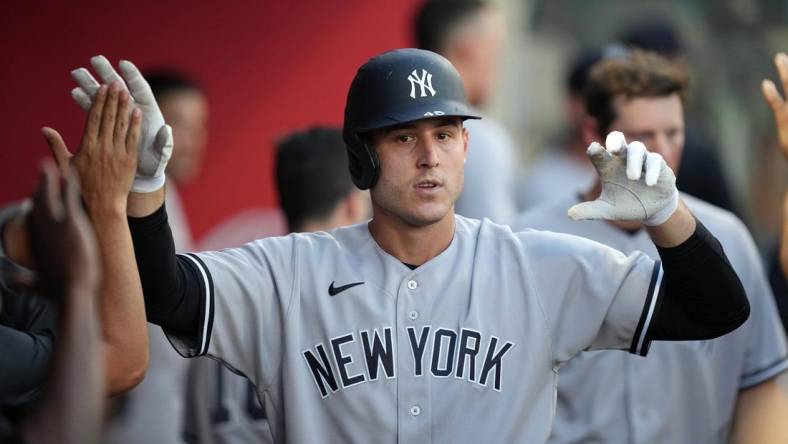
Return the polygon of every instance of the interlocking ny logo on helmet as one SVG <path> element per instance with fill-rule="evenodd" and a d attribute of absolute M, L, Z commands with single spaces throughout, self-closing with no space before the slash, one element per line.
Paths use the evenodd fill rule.
<path fill-rule="evenodd" d="M 443 116 L 465 118 L 480 118 L 467 102 L 462 81 L 456 70 L 447 59 L 433 52 L 410 48 L 390 51 L 373 57 L 359 68 L 349 90 L 345 110 L 343 133 L 349 157 L 349 168 L 354 182 L 361 190 L 374 186 L 378 176 L 378 159 L 374 148 L 369 142 L 368 136 L 371 131 L 428 118 Z"/>
<path fill-rule="evenodd" d="M 416 69 L 415 68 L 407 78 L 411 85 L 410 97 L 416 99 L 416 85 L 420 85 L 420 97 L 427 97 L 427 90 L 433 96 L 435 96 L 436 92 L 432 85 L 432 74 L 428 73 L 425 69 L 421 69 L 422 73 L 421 78 L 419 77 Z"/>

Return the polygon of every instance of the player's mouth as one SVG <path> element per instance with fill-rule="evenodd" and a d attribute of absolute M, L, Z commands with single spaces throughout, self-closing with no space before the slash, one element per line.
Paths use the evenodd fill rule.
<path fill-rule="evenodd" d="M 440 190 L 443 186 L 442 182 L 438 180 L 432 179 L 426 179 L 416 182 L 414 187 L 419 194 L 431 194 Z"/>

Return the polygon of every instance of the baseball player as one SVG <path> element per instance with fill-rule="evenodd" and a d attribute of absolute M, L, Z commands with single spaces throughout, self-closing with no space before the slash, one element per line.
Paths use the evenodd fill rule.
<path fill-rule="evenodd" d="M 137 147 L 142 115 L 132 118 L 133 106 L 129 93 L 117 86 L 102 88 L 101 98 L 88 105 L 89 112 L 79 149 L 80 156 L 72 157 L 59 133 L 51 128 L 43 128 L 42 132 L 65 176 L 70 162 L 78 172 L 80 182 L 89 189 L 101 191 L 82 194 L 82 200 L 89 215 L 110 209 L 117 221 L 126 220 L 125 201 L 107 187 L 115 187 L 127 194 L 132 182 L 127 176 L 136 170 Z M 103 330 L 101 335 L 103 359 L 108 368 L 106 386 L 108 395 L 118 395 L 131 389 L 143 379 L 148 363 L 148 338 L 145 332 L 136 327 L 147 326 L 140 282 L 136 272 L 136 262 L 127 254 L 118 253 L 123 250 L 130 254 L 133 248 L 132 239 L 128 230 L 103 224 L 93 230 L 98 242 L 103 273 L 100 303 Z M 0 268 L 10 267 L 14 274 L 22 274 L 29 285 L 35 282 L 36 263 L 32 260 L 32 248 L 30 243 L 29 206 L 21 205 L 0 213 Z M 7 362 L 7 369 L 18 367 L 24 361 L 32 366 L 23 380 L 10 380 L 18 391 L 44 373 L 50 343 L 30 331 L 3 344 L 21 347 L 15 357 L 18 362 Z M 112 202 L 104 200 L 113 196 L 120 199 Z M 115 178 L 105 171 L 114 171 Z M 104 213 L 103 222 L 110 215 Z M 17 310 L 17 316 L 26 310 Z M 2 348 L 11 354 L 10 348 Z"/>
<path fill-rule="evenodd" d="M 172 128 L 173 138 L 180 148 L 172 154 L 167 164 L 167 206 L 170 210 L 170 222 L 177 251 L 191 251 L 195 248 L 190 226 L 177 188 L 193 182 L 200 172 L 205 154 L 208 137 L 207 129 L 209 109 L 207 97 L 201 87 L 186 74 L 172 69 L 160 69 L 146 73 L 145 77 L 149 84 L 163 115 Z"/>
<path fill-rule="evenodd" d="M 361 222 L 369 217 L 368 193 L 358 190 L 351 181 L 341 131 L 333 128 L 315 127 L 292 133 L 277 143 L 275 172 L 279 201 L 290 232 L 320 231 Z M 202 443 L 264 443 L 273 442 L 264 410 L 258 399 L 255 387 L 248 379 L 235 375 L 214 359 L 196 358 L 189 367 L 184 437 L 187 442 Z"/>
<path fill-rule="evenodd" d="M 125 219 L 125 201 L 103 200 L 128 194 L 137 165 L 137 148 L 141 130 L 142 113 L 131 105 L 129 93 L 116 85 L 98 89 L 90 109 L 78 156 L 71 162 L 73 169 L 62 163 L 62 177 L 50 160 L 44 163 L 41 181 L 29 212 L 23 208 L 0 225 L 4 250 L 20 272 L 20 258 L 25 259 L 22 264 L 33 266 L 35 290 L 40 295 L 57 302 L 58 334 L 51 360 L 51 368 L 39 402 L 17 425 L 25 442 L 97 443 L 105 396 L 125 390 L 142 378 L 147 360 L 147 341 L 141 288 L 131 253 L 132 241 L 129 231 L 109 224 L 93 228 L 86 217 L 97 211 L 105 212 L 102 222 L 110 218 Z M 28 333 L 27 341 L 16 341 L 16 350 L 3 347 L 5 362 L 47 353 L 45 345 L 34 344 L 42 340 Z M 69 154 L 58 134 L 50 129 L 46 132 L 57 139 L 59 159 L 68 163 Z M 75 171 L 79 172 L 79 180 L 90 190 L 80 196 Z M 0 429 L 0 442 L 15 442 L 6 437 Z M 22 361 L 31 365 L 44 365 L 36 359 Z M 106 213 L 109 208 L 117 209 L 111 217 Z M 116 254 L 126 248 L 128 255 Z M 30 368 L 34 376 L 39 369 Z M 33 349 L 21 354 L 22 348 Z M 18 297 L 34 297 L 28 293 Z"/>
<path fill-rule="evenodd" d="M 586 352 L 572 359 L 561 368 L 556 419 L 550 443 L 600 442 L 611 443 L 726 443 L 734 428 L 737 442 L 756 443 L 783 442 L 788 433 L 784 426 L 788 409 L 775 377 L 788 368 L 788 350 L 758 252 L 743 223 L 731 213 L 687 195 L 681 195 L 694 215 L 716 234 L 741 279 L 750 301 L 752 315 L 743 326 L 732 333 L 710 341 L 658 342 L 652 346 L 648 359 L 638 359 L 622 353 Z M 683 146 L 683 101 L 688 83 L 687 73 L 655 54 L 636 51 L 625 57 L 610 58 L 596 65 L 591 74 L 587 91 L 587 107 L 594 122 L 584 129 L 587 141 L 613 130 L 623 131 L 627 138 L 641 140 L 662 156 L 673 170 L 677 171 Z M 654 258 L 660 257 L 640 223 L 600 221 L 575 222 L 565 218 L 565 208 L 598 195 L 602 184 L 598 182 L 589 190 L 561 190 L 558 195 L 522 215 L 513 228 L 547 229 L 580 236 L 603 243 L 626 253 L 640 250 Z"/>
<path fill-rule="evenodd" d="M 105 353 L 97 301 L 101 301 L 100 293 L 102 268 L 99 248 L 100 242 L 94 234 L 80 196 L 77 177 L 73 169 L 61 176 L 54 163 L 48 159 L 43 164 L 41 179 L 33 198 L 33 203 L 29 218 L 30 252 L 36 264 L 39 294 L 58 303 L 58 338 L 52 353 L 51 366 L 44 389 L 33 406 L 29 406 L 17 424 L 17 437 L 5 436 L 0 429 L 0 443 L 44 443 L 83 444 L 98 443 L 104 407 L 107 381 L 103 363 Z M 16 356 L 5 354 L 4 360 L 14 360 Z M 5 353 L 13 353 L 15 350 L 3 349 Z"/>
<path fill-rule="evenodd" d="M 460 77 L 447 60 L 426 50 L 400 49 L 377 55 L 360 67 L 349 89 L 343 132 L 354 184 L 371 192 L 373 220 L 333 231 L 264 239 L 221 252 L 175 255 L 167 225 L 163 188 L 128 195 L 128 209 L 150 322 L 160 324 L 183 356 L 212 355 L 256 383 L 276 442 L 545 442 L 552 423 L 558 367 L 584 349 L 614 348 L 645 355 L 652 341 L 718 337 L 740 326 L 750 314 L 746 296 L 716 239 L 691 214 L 679 198 L 673 173 L 658 154 L 647 152 L 642 144 L 625 147 L 620 140 L 610 140 L 606 147 L 593 143 L 588 151 L 608 186 L 599 200 L 570 208 L 573 218 L 642 219 L 659 250 L 661 263 L 637 252 L 629 256 L 597 243 L 565 235 L 533 231 L 514 233 L 507 227 L 454 215 L 453 204 L 461 189 L 468 137 L 462 120 L 476 117 L 467 106 Z M 153 137 L 144 138 L 137 177 L 158 182 L 166 159 Z M 118 65 L 131 92 L 147 98 L 145 81 L 130 62 Z M 116 79 L 112 67 L 98 65 L 98 74 Z M 81 96 L 89 97 L 95 81 L 81 85 Z M 149 123 L 146 134 L 153 135 L 164 122 Z"/>

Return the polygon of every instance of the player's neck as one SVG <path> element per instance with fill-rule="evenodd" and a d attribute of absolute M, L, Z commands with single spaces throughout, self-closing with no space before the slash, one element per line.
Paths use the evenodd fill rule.
<path fill-rule="evenodd" d="M 449 246 L 454 236 L 455 222 L 453 209 L 441 220 L 433 224 L 425 226 L 415 226 L 395 217 L 377 212 L 369 224 L 369 229 L 373 238 L 382 249 L 402 262 L 418 266 L 437 256 Z"/>

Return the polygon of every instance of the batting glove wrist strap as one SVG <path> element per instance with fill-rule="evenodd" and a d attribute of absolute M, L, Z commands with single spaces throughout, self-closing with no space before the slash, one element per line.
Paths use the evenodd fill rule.
<path fill-rule="evenodd" d="M 167 125 L 163 125 L 157 133 L 151 149 L 139 150 L 137 172 L 132 187 L 131 191 L 139 193 L 147 193 L 155 191 L 164 186 L 165 180 L 165 169 L 168 161 L 171 156 L 173 148 L 173 140 L 171 128 Z"/>
<path fill-rule="evenodd" d="M 665 223 L 674 213 L 678 207 L 679 199 L 679 193 L 677 189 L 675 189 L 671 197 L 663 208 L 658 210 L 647 219 L 643 221 L 643 224 L 649 226 L 656 226 Z"/>
<path fill-rule="evenodd" d="M 166 177 L 163 173 L 161 176 L 155 177 L 145 177 L 137 175 L 134 180 L 132 186 L 131 191 L 137 193 L 150 193 L 158 190 L 163 187 L 166 181 Z"/>

